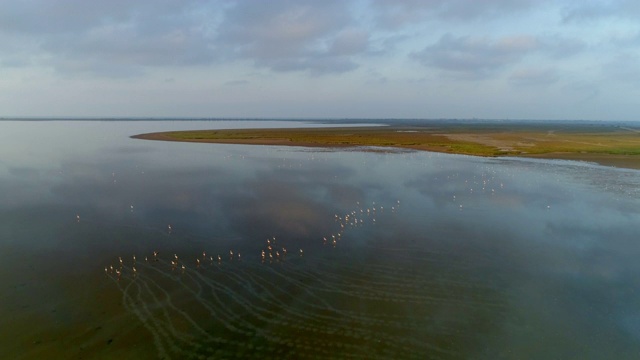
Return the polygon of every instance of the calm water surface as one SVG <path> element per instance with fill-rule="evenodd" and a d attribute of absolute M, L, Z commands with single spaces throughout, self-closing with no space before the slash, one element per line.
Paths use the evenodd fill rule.
<path fill-rule="evenodd" d="M 488 159 L 421 152 L 373 152 L 258 146 L 170 143 L 129 139 L 130 134 L 165 130 L 251 127 L 318 126 L 306 123 L 197 121 L 181 122 L 18 122 L 0 121 L 0 306 L 0 358 L 105 358 L 226 359 L 230 358 L 533 359 L 637 359 L 640 355 L 640 172 L 574 162 L 513 159 Z"/>

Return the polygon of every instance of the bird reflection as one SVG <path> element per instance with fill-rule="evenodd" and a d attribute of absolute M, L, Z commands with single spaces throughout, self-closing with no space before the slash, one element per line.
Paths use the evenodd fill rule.
<path fill-rule="evenodd" d="M 417 358 L 426 353 L 427 348 L 419 348 L 421 343 L 404 335 L 415 331 L 411 322 L 402 323 L 404 312 L 397 310 L 399 301 L 412 305 L 433 302 L 422 283 L 414 279 L 415 272 L 400 277 L 386 265 L 351 266 L 342 273 L 334 271 L 331 266 L 306 266 L 316 259 L 323 246 L 310 244 L 320 239 L 332 249 L 349 240 L 348 230 L 375 224 L 375 217 L 382 213 L 382 207 L 364 207 L 358 204 L 358 208 L 334 217 L 333 230 L 303 242 L 274 236 L 258 241 L 255 254 L 242 259 L 239 249 L 217 249 L 218 255 L 210 255 L 217 250 L 209 249 L 185 254 L 161 249 L 166 255 L 162 257 L 157 249 L 143 255 L 145 261 L 136 263 L 136 255 L 131 255 L 132 262 L 125 261 L 127 256 L 117 256 L 116 265 L 104 266 L 105 277 L 114 281 L 121 292 L 124 307 L 139 319 L 154 338 L 158 358 L 187 358 L 193 354 L 206 358 L 222 358 L 243 357 L 242 354 L 225 350 L 254 346 L 254 342 L 260 342 L 266 358 L 307 358 L 302 351 L 312 351 L 315 356 L 328 357 L 337 354 L 351 354 L 358 359 L 381 340 L 392 358 Z M 368 312 L 354 308 L 352 303 L 367 303 L 363 309 L 383 307 L 383 312 Z M 368 288 L 361 280 L 373 277 L 378 278 L 375 288 Z M 349 254 L 327 249 L 327 255 L 344 257 Z M 303 294 L 304 301 L 296 301 L 296 294 Z M 286 356 L 277 352 L 278 348 L 287 349 Z M 299 255 L 286 258 L 291 250 Z M 438 346 L 429 345 L 429 351 L 436 351 Z M 228 250 L 228 260 L 221 255 Z"/>

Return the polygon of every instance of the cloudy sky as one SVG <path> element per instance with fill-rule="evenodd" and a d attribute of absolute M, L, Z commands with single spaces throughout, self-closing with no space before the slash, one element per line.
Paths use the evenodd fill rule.
<path fill-rule="evenodd" d="M 148 117 L 424 118 L 561 119 L 640 120 L 640 2 L 636 0 L 329 0 L 123 0 L 95 1 L 75 0 L 0 0 L 0 116 Z"/>

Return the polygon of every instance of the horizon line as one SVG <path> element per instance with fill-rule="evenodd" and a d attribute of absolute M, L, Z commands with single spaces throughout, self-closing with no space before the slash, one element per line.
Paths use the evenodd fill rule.
<path fill-rule="evenodd" d="M 177 116 L 0 116 L 0 121 L 111 121 L 459 121 L 468 122 L 472 121 L 493 122 L 600 122 L 638 122 L 639 120 L 625 120 L 613 119 L 605 120 L 601 119 L 597 120 L 593 119 L 535 119 L 491 118 L 478 118 L 474 117 L 468 118 L 461 117 L 439 118 L 401 117 L 396 118 L 390 117 L 385 118 L 365 117 L 193 117 L 187 116 L 183 117 Z"/>

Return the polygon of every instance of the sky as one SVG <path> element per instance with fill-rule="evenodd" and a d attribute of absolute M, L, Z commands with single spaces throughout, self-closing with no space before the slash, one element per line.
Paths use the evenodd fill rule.
<path fill-rule="evenodd" d="M 640 2 L 636 0 L 215 0 L 120 0 L 98 1 L 74 0 L 0 0 L 0 117 L 145 117 L 264 118 L 408 118 L 640 120 Z"/>

